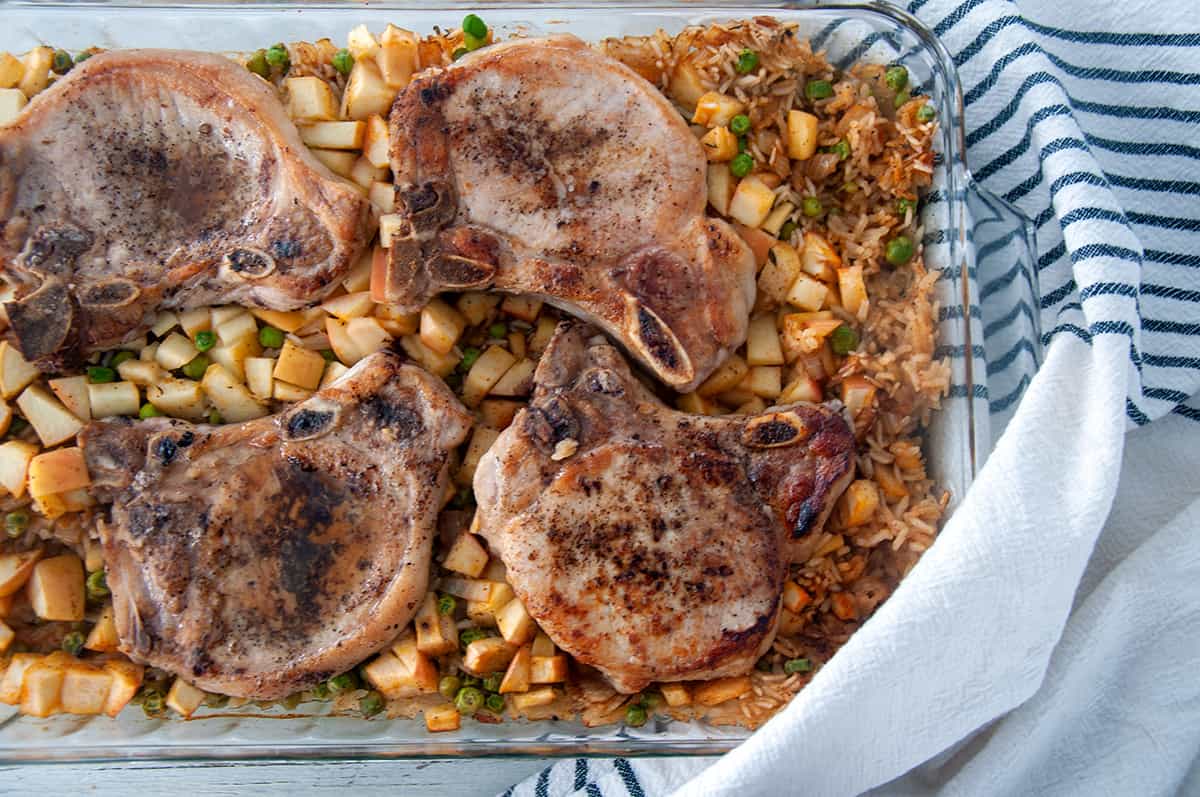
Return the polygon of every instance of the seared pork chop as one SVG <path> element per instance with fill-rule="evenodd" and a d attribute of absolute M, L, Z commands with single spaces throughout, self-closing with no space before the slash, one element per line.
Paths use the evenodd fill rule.
<path fill-rule="evenodd" d="M 474 481 L 481 533 L 506 565 L 509 583 L 550 639 L 581 662 L 599 669 L 621 692 L 634 693 L 652 682 L 715 678 L 748 672 L 774 639 L 782 584 L 789 564 L 787 543 L 819 529 L 853 473 L 854 438 L 839 410 L 803 403 L 777 407 L 755 417 L 688 415 L 666 407 L 634 377 L 618 351 L 584 325 L 562 325 L 537 368 L 533 400 L 503 432 L 479 464 Z"/>
<path fill-rule="evenodd" d="M 309 154 L 271 85 L 228 58 L 212 54 L 163 50 L 123 50 L 94 55 L 33 100 L 12 124 L 0 128 L 0 275 L 17 289 L 16 300 L 5 305 L 15 341 L 25 357 L 52 370 L 84 353 L 116 343 L 151 324 L 156 311 L 230 303 L 288 310 L 318 301 L 352 268 L 372 233 L 368 201 Z"/>
<path fill-rule="evenodd" d="M 376 297 L 416 312 L 440 291 L 473 288 L 534 295 L 603 327 L 668 385 L 685 392 L 700 384 L 744 339 L 755 294 L 753 254 L 725 221 L 706 217 L 706 158 L 679 112 L 653 86 L 624 65 L 570 36 L 510 41 L 468 54 L 447 69 L 424 73 L 398 96 L 390 116 L 391 149 L 401 232 L 392 237 L 386 262 L 378 261 L 372 284 Z"/>
<path fill-rule="evenodd" d="M 80 436 L 97 497 L 113 502 L 110 521 L 100 531 L 121 649 L 136 660 L 166 669 L 209 691 L 256 699 L 282 698 L 350 668 L 393 639 L 413 615 L 425 591 L 437 516 L 444 498 L 450 452 L 465 438 L 472 420 L 441 381 L 383 351 L 364 359 L 334 384 L 277 416 L 222 427 L 198 426 L 170 419 L 92 423 Z"/>

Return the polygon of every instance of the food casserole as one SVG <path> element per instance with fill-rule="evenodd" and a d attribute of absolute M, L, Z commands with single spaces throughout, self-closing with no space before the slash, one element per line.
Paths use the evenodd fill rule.
<path fill-rule="evenodd" d="M 310 716 L 306 706 L 291 717 L 276 709 L 270 719 L 230 712 L 186 723 L 145 719 L 129 711 L 114 721 L 59 717 L 43 720 L 10 717 L 0 737 L 4 757 L 28 759 L 193 756 L 237 757 L 287 755 L 317 756 L 612 752 L 706 752 L 729 749 L 745 732 L 676 722 L 618 731 L 559 722 L 468 726 L 444 736 L 428 736 L 418 720 L 374 721 Z M 934 197 L 925 210 L 926 260 L 943 270 L 937 291 L 941 310 L 940 344 L 950 356 L 952 390 L 930 426 L 927 453 L 933 478 L 950 492 L 952 509 L 984 457 L 988 444 L 985 367 L 981 348 L 983 316 L 976 310 L 973 245 L 978 246 L 967 203 L 990 208 L 991 233 L 1008 223 L 1003 233 L 1019 248 L 1024 231 L 1004 207 L 973 195 L 961 160 L 960 103 L 955 76 L 933 39 L 895 11 L 868 7 L 829 8 L 770 12 L 779 19 L 794 19 L 828 51 L 830 60 L 903 61 L 945 120 L 935 147 L 942 157 L 935 174 Z M 70 48 L 157 45 L 196 49 L 250 50 L 266 41 L 340 37 L 358 23 L 380 28 L 390 20 L 419 31 L 455 24 L 465 8 L 409 10 L 401 8 L 329 9 L 311 6 L 199 7 L 169 10 L 135 7 L 107 8 L 101 20 L 80 6 L 11 6 L 5 9 L 12 28 L 0 47 L 20 51 L 38 43 L 38 31 L 55 30 L 56 45 Z M 671 31 L 697 20 L 740 18 L 750 15 L 751 6 L 732 9 L 666 8 L 643 10 L 617 18 L 606 8 L 488 8 L 487 19 L 501 34 L 573 32 L 591 41 L 606 35 L 648 34 L 661 27 Z"/>

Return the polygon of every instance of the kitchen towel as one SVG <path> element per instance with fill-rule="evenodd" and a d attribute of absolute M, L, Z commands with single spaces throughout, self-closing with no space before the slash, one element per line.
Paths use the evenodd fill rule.
<path fill-rule="evenodd" d="M 1009 293 L 994 289 L 1015 276 L 995 269 L 979 276 L 990 341 L 1004 334 L 1005 320 L 1038 313 L 1043 331 L 1044 362 L 1032 381 L 1013 379 L 1029 370 L 1030 346 L 989 354 L 988 394 L 999 440 L 984 469 L 935 544 L 896 592 L 784 710 L 737 750 L 719 759 L 562 761 L 506 792 L 515 795 L 849 795 L 875 790 L 880 794 L 1169 794 L 1200 789 L 1200 681 L 1193 672 L 1200 655 L 1200 350 L 1200 18 L 1193 0 L 1112 3 L 913 0 L 906 8 L 939 36 L 954 58 L 963 87 L 968 160 L 977 182 L 1017 206 L 1036 226 L 1040 305 L 986 306 Z"/>

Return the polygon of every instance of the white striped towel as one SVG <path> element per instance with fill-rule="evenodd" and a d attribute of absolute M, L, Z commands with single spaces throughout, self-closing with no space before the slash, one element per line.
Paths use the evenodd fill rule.
<path fill-rule="evenodd" d="M 979 183 L 1019 207 L 1036 224 L 1040 307 L 1004 300 L 1019 268 L 981 270 L 991 407 L 999 441 L 984 470 L 933 548 L 894 595 L 782 713 L 736 751 L 720 759 L 564 761 L 509 790 L 514 795 L 696 795 L 914 793 L 1005 794 L 1200 793 L 1200 681 L 1193 672 L 1200 655 L 1200 444 L 1200 129 L 1200 10 L 1193 0 L 1037 3 L 1032 0 L 913 0 L 907 8 L 944 41 L 958 68 L 964 92 L 969 163 Z M 1046 360 L 1031 383 L 1032 346 L 1005 337 L 1008 326 L 1039 313 Z"/>

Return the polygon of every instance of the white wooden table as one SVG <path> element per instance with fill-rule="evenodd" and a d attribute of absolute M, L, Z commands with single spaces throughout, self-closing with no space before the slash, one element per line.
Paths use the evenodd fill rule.
<path fill-rule="evenodd" d="M 0 794 L 28 794 L 42 796 L 83 793 L 132 795 L 138 797 L 171 793 L 186 797 L 193 794 L 216 795 L 331 793 L 353 789 L 353 794 L 418 794 L 424 797 L 469 797 L 494 795 L 552 763 L 551 759 L 441 759 L 390 761 L 329 761 L 300 763 L 280 761 L 225 763 L 178 763 L 62 764 L 0 767 Z"/>

